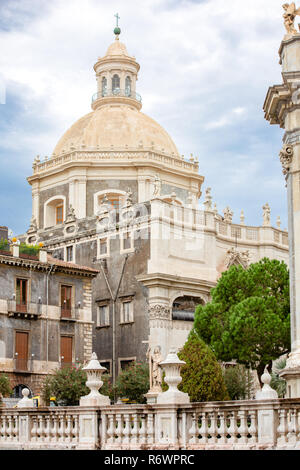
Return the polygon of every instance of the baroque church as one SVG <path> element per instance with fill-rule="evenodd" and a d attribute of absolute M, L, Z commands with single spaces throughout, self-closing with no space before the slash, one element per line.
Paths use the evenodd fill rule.
<path fill-rule="evenodd" d="M 34 159 L 32 175 L 27 179 L 32 189 L 32 217 L 29 230 L 18 239 L 29 244 L 42 243 L 53 259 L 95 269 L 99 274 L 92 280 L 90 297 L 92 347 L 101 362 L 115 378 L 120 370 L 132 361 L 146 361 L 147 352 L 159 348 L 164 359 L 171 347 L 182 347 L 193 324 L 195 306 L 210 301 L 210 292 L 223 272 L 234 263 L 244 267 L 265 257 L 282 260 L 288 265 L 288 235 L 286 231 L 271 225 L 269 205 L 264 206 L 262 225 L 253 227 L 245 224 L 243 213 L 239 224 L 233 223 L 233 213 L 228 207 L 220 214 L 213 203 L 210 188 L 202 195 L 203 176 L 199 173 L 199 162 L 193 156 L 186 158 L 181 155 L 169 134 L 154 120 L 142 112 L 142 99 L 137 90 L 137 82 L 140 65 L 119 39 L 120 29 L 115 28 L 115 39 L 104 56 L 99 58 L 94 66 L 97 88 L 91 104 L 92 111 L 78 120 L 60 138 L 50 158 Z M 75 298 L 70 291 L 65 293 L 64 302 L 69 303 L 71 313 Z"/>

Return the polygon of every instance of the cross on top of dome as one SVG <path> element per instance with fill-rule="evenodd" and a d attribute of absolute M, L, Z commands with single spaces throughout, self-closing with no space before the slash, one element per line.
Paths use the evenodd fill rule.
<path fill-rule="evenodd" d="M 120 18 L 119 14 L 117 12 L 114 16 L 116 17 L 116 26 L 114 30 L 114 34 L 116 35 L 116 40 L 120 39 L 118 37 L 121 32 L 121 30 L 119 26 L 118 22 Z"/>

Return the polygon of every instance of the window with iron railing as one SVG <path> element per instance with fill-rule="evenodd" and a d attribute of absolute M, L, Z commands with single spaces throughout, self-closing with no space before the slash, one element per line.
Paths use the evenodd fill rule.
<path fill-rule="evenodd" d="M 27 308 L 28 290 L 28 280 L 26 279 L 17 278 L 16 281 L 16 311 L 19 312 L 23 312 L 23 313 L 27 312 Z"/>

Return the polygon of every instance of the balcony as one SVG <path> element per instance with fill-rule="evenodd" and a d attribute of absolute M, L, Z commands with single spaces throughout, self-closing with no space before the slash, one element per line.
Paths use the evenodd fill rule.
<path fill-rule="evenodd" d="M 61 306 L 60 308 L 61 312 L 60 320 L 63 321 L 67 321 L 74 322 L 78 320 L 79 318 L 79 308 L 75 307 L 73 307 L 69 308 L 65 306 Z"/>
<path fill-rule="evenodd" d="M 30 359 L 22 358 L 18 357 L 18 353 L 15 353 L 14 364 L 14 372 L 17 373 L 23 373 L 21 374 L 31 373 L 33 369 L 33 361 Z"/>
<path fill-rule="evenodd" d="M 35 303 L 31 302 L 25 303 L 17 303 L 16 300 L 8 300 L 7 302 L 7 306 L 8 316 L 10 317 L 19 318 L 32 319 L 36 319 L 40 317 L 42 312 L 42 307 L 41 303 Z"/>
<path fill-rule="evenodd" d="M 95 93 L 92 98 L 92 108 L 95 109 L 103 104 L 105 104 L 114 100 L 119 101 L 133 105 L 139 110 L 141 109 L 142 105 L 142 100 L 141 95 L 129 89 L 121 90 L 119 87 L 114 89 L 107 89 L 100 92 Z"/>

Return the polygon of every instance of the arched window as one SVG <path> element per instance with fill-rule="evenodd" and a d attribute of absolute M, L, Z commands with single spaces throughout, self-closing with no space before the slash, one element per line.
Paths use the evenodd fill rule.
<path fill-rule="evenodd" d="M 131 96 L 131 79 L 128 75 L 125 80 L 125 92 L 126 96 Z"/>
<path fill-rule="evenodd" d="M 102 80 L 102 96 L 106 96 L 107 94 L 107 81 L 106 77 L 103 77 Z"/>
<path fill-rule="evenodd" d="M 112 91 L 114 94 L 120 91 L 120 78 L 116 73 L 112 78 Z"/>
<path fill-rule="evenodd" d="M 44 228 L 49 227 L 57 225 L 63 224 L 65 219 L 65 197 L 60 196 L 49 199 L 51 200 L 47 201 L 44 207 Z"/>
<path fill-rule="evenodd" d="M 110 207 L 118 212 L 120 207 L 121 199 L 122 196 L 120 194 L 110 193 L 106 193 L 105 195 L 99 196 L 98 204 L 100 205 L 102 204 L 106 204 L 110 206 Z"/>

